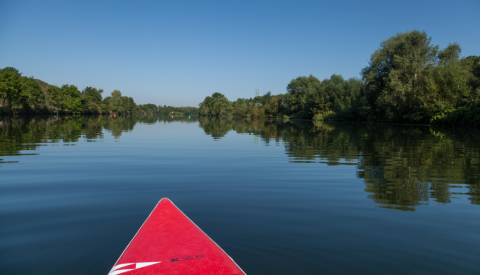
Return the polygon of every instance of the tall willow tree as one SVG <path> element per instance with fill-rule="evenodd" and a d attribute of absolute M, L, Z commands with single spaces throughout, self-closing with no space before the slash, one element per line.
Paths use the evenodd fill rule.
<path fill-rule="evenodd" d="M 475 97 L 471 88 L 468 84 L 468 69 L 460 59 L 461 49 L 459 45 L 455 43 L 440 51 L 438 46 L 431 45 L 431 38 L 424 32 L 415 31 L 400 33 L 381 43 L 381 47 L 373 53 L 368 66 L 362 70 L 363 79 L 366 85 L 366 97 L 374 112 L 374 120 L 400 121 L 418 121 L 431 122 L 444 116 L 459 107 L 471 105 Z"/>
<path fill-rule="evenodd" d="M 400 33 L 382 42 L 380 49 L 376 50 L 372 55 L 368 66 L 362 70 L 363 79 L 366 85 L 367 99 L 375 111 L 387 120 L 397 120 L 412 111 L 418 104 L 417 98 L 424 85 L 427 81 L 429 74 L 429 69 L 435 65 L 438 51 L 438 46 L 432 46 L 430 37 L 424 32 L 415 31 Z"/>

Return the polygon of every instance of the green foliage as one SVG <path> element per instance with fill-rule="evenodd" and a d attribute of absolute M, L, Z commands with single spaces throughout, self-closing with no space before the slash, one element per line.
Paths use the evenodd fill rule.
<path fill-rule="evenodd" d="M 373 53 L 368 66 L 361 71 L 365 85 L 365 97 L 367 104 L 371 109 L 369 119 L 376 121 L 433 123 L 460 107 L 477 105 L 480 100 L 479 95 L 472 84 L 476 84 L 474 69 L 475 58 L 471 58 L 471 62 L 460 61 L 461 48 L 457 43 L 449 44 L 446 49 L 441 50 L 436 46 L 431 45 L 431 40 L 425 32 L 413 31 L 404 33 L 400 33 L 381 43 L 381 48 Z"/>
<path fill-rule="evenodd" d="M 12 67 L 8 67 L 0 70 L 0 107 L 5 107 L 11 110 L 15 113 L 20 109 L 26 112 L 40 107 L 44 101 L 44 95 L 40 86 L 36 80 L 31 77 L 22 77 L 18 70 Z"/>
<path fill-rule="evenodd" d="M 105 105 L 105 111 L 111 113 L 127 114 L 131 114 L 137 111 L 138 109 L 136 104 L 133 99 L 134 98 L 123 96 L 119 90 L 114 90 L 111 94 L 111 96 L 107 97 L 103 100 L 103 104 Z"/>
<path fill-rule="evenodd" d="M 115 90 L 110 94 L 112 95 L 102 99 L 103 89 L 99 89 L 88 86 L 80 92 L 76 86 L 67 84 L 60 87 L 46 83 L 31 77 L 22 77 L 22 75 L 16 68 L 9 67 L 0 70 L 0 114 L 12 112 L 12 114 L 34 112 L 57 112 L 65 114 L 74 113 L 95 114 L 110 113 L 114 112 L 124 114 L 143 113 L 141 114 L 166 113 L 198 114 L 198 108 L 194 107 L 187 107 L 157 106 L 154 104 L 137 105 L 132 97 L 123 96 L 119 90 Z M 216 101 L 226 100 L 223 95 L 217 93 L 213 95 Z M 218 103 L 214 108 L 218 107 Z"/>
<path fill-rule="evenodd" d="M 82 92 L 82 107 L 84 111 L 85 112 L 98 114 L 104 112 L 105 108 L 105 106 L 102 101 L 102 97 L 103 89 L 98 89 L 87 86 Z"/>
<path fill-rule="evenodd" d="M 68 110 L 74 112 L 80 112 L 83 110 L 81 102 L 81 93 L 76 86 L 72 85 L 64 84 L 60 89 L 59 101 L 61 102 L 60 107 L 65 110 Z"/>
<path fill-rule="evenodd" d="M 257 97 L 254 99 L 239 98 L 235 101 L 231 102 L 223 95 L 219 93 L 215 93 L 210 97 L 206 97 L 204 101 L 199 104 L 198 114 L 208 116 L 233 117 L 268 117 L 270 118 L 279 116 L 279 111 L 282 105 L 282 95 L 275 96 L 269 92 L 261 96 Z"/>
<path fill-rule="evenodd" d="M 123 100 L 121 92 L 118 90 L 114 90 L 111 94 L 111 99 L 110 103 L 111 105 L 112 111 L 116 113 L 116 112 L 121 113 L 125 112 L 125 104 L 124 106 L 125 101 Z"/>
<path fill-rule="evenodd" d="M 203 102 L 199 104 L 199 113 L 203 115 L 211 116 L 215 116 L 223 114 L 225 115 L 227 111 L 224 109 L 227 108 L 232 107 L 232 102 L 228 101 L 228 99 L 222 94 L 217 92 L 211 95 L 211 97 L 207 96 Z"/>
<path fill-rule="evenodd" d="M 314 76 L 310 75 L 309 77 L 302 76 L 292 80 L 286 87 L 288 96 L 284 97 L 284 102 L 285 110 L 287 114 L 294 114 L 307 111 L 308 112 L 307 102 L 309 97 L 311 97 L 317 94 L 320 88 L 320 81 Z M 318 104 L 323 105 L 325 104 L 323 98 L 317 98 Z"/>
<path fill-rule="evenodd" d="M 136 110 L 136 108 L 137 106 L 132 97 L 123 97 L 124 107 L 125 105 L 125 111 L 130 114 L 134 113 Z"/>
<path fill-rule="evenodd" d="M 178 107 L 168 106 L 164 105 L 164 106 L 159 105 L 156 109 L 157 110 L 156 112 L 160 114 L 173 114 L 177 113 L 190 114 L 195 114 L 195 115 L 199 113 L 199 109 L 195 107 Z M 152 112 L 148 112 L 146 113 L 150 113 Z M 152 107 L 155 105 L 151 104 L 153 105 Z"/>
<path fill-rule="evenodd" d="M 157 112 L 157 106 L 154 104 L 148 103 L 150 104 L 145 104 L 143 105 L 141 104 L 137 106 L 137 112 L 140 113 L 148 114 L 152 114 Z"/>
<path fill-rule="evenodd" d="M 237 100 L 233 102 L 233 108 L 232 115 L 234 116 L 241 117 L 245 116 L 253 111 L 251 107 L 250 108 L 250 104 L 249 100 L 242 98 L 238 98 Z"/>
<path fill-rule="evenodd" d="M 21 83 L 20 80 L 21 77 L 16 73 L 10 70 L 4 69 L 0 71 L 0 97 L 2 101 L 0 103 L 2 106 L 11 107 L 13 102 L 14 103 L 19 100 L 20 96 L 19 92 Z"/>
<path fill-rule="evenodd" d="M 44 101 L 44 95 L 39 84 L 36 80 L 32 78 L 22 77 L 20 83 L 20 96 L 19 101 L 23 106 L 24 109 L 36 108 L 40 108 Z"/>
<path fill-rule="evenodd" d="M 325 120 L 394 122 L 443 124 L 468 123 L 477 124 L 480 105 L 480 56 L 471 56 L 461 59 L 461 47 L 458 43 L 449 44 L 444 50 L 431 44 L 431 38 L 424 32 L 415 30 L 397 34 L 382 42 L 377 50 L 371 56 L 369 63 L 361 72 L 362 80 L 355 78 L 345 79 L 340 75 L 334 74 L 329 78 L 321 81 L 312 75 L 297 77 L 288 83 L 285 94 L 274 95 L 270 92 L 252 99 L 240 98 L 231 103 L 223 94 L 217 92 L 205 98 L 198 108 L 188 107 L 157 106 L 153 104 L 136 105 L 133 98 L 123 96 L 117 89 L 109 96 L 102 100 L 102 89 L 87 87 L 80 93 L 74 85 L 64 85 L 60 88 L 31 78 L 24 77 L 17 69 L 10 67 L 0 70 L 0 106 L 3 112 L 13 112 L 49 109 L 66 112 L 103 113 L 129 113 L 198 114 L 207 116 L 269 118 L 281 118 Z"/>
<path fill-rule="evenodd" d="M 55 86 L 50 86 L 48 89 L 48 93 L 50 96 L 50 103 L 54 106 L 56 111 L 60 109 L 61 107 L 62 101 L 61 90 L 59 87 Z"/>
<path fill-rule="evenodd" d="M 263 106 L 264 112 L 266 117 L 276 117 L 280 116 L 280 111 L 282 107 L 282 95 L 278 95 L 276 96 L 270 95 L 269 91 L 262 99 L 264 102 Z"/>
<path fill-rule="evenodd" d="M 317 121 L 329 120 L 352 121 L 364 121 L 455 124 L 478 124 L 478 110 L 480 106 L 480 57 L 472 56 L 461 59 L 461 46 L 457 43 L 449 44 L 444 50 L 431 44 L 431 38 L 424 32 L 416 30 L 397 34 L 382 42 L 379 49 L 373 53 L 368 65 L 361 72 L 362 80 L 354 78 L 346 80 L 340 75 L 334 74 L 329 78 L 321 81 L 312 75 L 296 77 L 286 87 L 287 93 L 275 96 L 269 92 L 260 97 L 248 100 L 239 99 L 231 104 L 224 96 L 218 93 L 206 98 L 200 105 L 200 114 L 213 116 L 272 117 L 287 117 L 293 119 L 313 119 Z"/>
<path fill-rule="evenodd" d="M 0 71 L 2 71 L 11 72 L 18 76 L 19 77 L 23 76 L 21 75 L 23 74 L 19 72 L 16 68 L 12 67 L 5 67 L 5 68 Z"/>
<path fill-rule="evenodd" d="M 445 113 L 440 116 L 435 120 L 435 124 L 461 125 L 464 126 L 480 126 L 480 107 L 462 107 L 455 110 Z"/>
<path fill-rule="evenodd" d="M 427 83 L 429 74 L 429 69 L 434 66 L 438 52 L 438 46 L 431 46 L 431 38 L 427 37 L 425 32 L 416 31 L 400 33 L 381 43 L 381 48 L 373 53 L 369 64 L 362 72 L 363 78 L 366 85 L 367 97 L 370 105 L 388 121 L 397 121 L 412 111 L 419 106 L 418 96 L 423 90 L 425 83 Z"/>
<path fill-rule="evenodd" d="M 332 166 L 356 165 L 358 169 L 356 176 L 363 182 L 366 199 L 372 200 L 378 207 L 398 210 L 413 211 L 421 205 L 430 204 L 448 204 L 461 194 L 473 204 L 480 205 L 480 175 L 478 171 L 480 160 L 480 152 L 475 150 L 480 142 L 479 128 L 426 127 L 368 124 L 363 127 L 351 124 L 337 124 L 318 123 L 313 126 L 309 123 L 301 121 L 273 122 L 266 119 L 260 120 L 200 117 L 193 119 L 212 139 L 220 139 L 232 131 L 238 133 L 253 134 L 264 144 L 282 144 L 291 163 L 320 163 Z M 133 129 L 137 123 L 169 123 L 175 121 L 190 122 L 184 115 L 174 118 L 170 116 L 120 116 L 115 119 L 108 116 L 63 117 L 44 119 L 2 119 L 0 130 L 0 155 L 12 155 L 26 154 L 26 150 L 36 150 L 47 140 L 54 143 L 61 141 L 65 143 L 76 142 L 83 137 L 88 141 L 94 141 L 110 134 L 115 138 Z M 473 108 L 462 107 L 451 113 L 463 113 L 473 112 Z M 480 117 L 480 108 L 475 111 Z M 453 188 L 459 185 L 463 188 Z"/>
<path fill-rule="evenodd" d="M 460 61 L 467 71 L 467 82 L 471 89 L 471 96 L 469 99 L 472 105 L 476 105 L 480 104 L 480 56 L 470 56 L 465 58 Z"/>
<path fill-rule="evenodd" d="M 287 87 L 287 93 L 283 98 L 283 107 L 282 109 L 284 113 L 293 115 L 293 118 L 312 118 L 318 114 L 322 114 L 328 112 L 339 111 L 351 107 L 355 100 L 359 100 L 363 90 L 363 83 L 358 79 L 353 78 L 346 80 L 340 75 L 333 74 L 329 79 L 325 79 L 321 82 L 316 78 L 312 76 L 306 77 L 299 77 L 291 81 Z"/>

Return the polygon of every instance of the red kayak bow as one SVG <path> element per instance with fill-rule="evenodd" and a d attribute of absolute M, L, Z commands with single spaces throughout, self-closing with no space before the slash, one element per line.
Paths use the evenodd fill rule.
<path fill-rule="evenodd" d="M 116 262 L 109 275 L 123 274 L 128 275 L 144 275 L 163 274 L 168 275 L 221 274 L 241 275 L 245 274 L 235 262 L 211 239 L 167 198 L 162 198 Z"/>

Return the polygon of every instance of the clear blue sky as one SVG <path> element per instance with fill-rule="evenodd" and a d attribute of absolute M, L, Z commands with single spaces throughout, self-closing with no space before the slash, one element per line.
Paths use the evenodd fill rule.
<path fill-rule="evenodd" d="M 232 101 L 240 97 L 254 97 L 254 89 L 260 89 L 260 94 L 270 91 L 274 94 L 285 93 L 285 87 L 293 78 L 311 74 L 321 79 L 329 77 L 333 72 L 348 77 L 357 77 L 381 42 L 397 33 L 415 29 L 427 32 L 432 38 L 432 43 L 443 48 L 450 42 L 457 42 L 462 46 L 464 56 L 480 54 L 480 0 L 460 1 L 239 1 L 41 1 L 0 0 L 0 67 L 14 66 L 27 76 L 33 76 L 53 85 L 72 84 L 82 90 L 87 86 L 105 89 L 104 97 L 117 88 L 124 95 L 133 97 L 138 104 L 150 103 L 177 106 L 195 106 L 213 92 L 222 92 Z"/>

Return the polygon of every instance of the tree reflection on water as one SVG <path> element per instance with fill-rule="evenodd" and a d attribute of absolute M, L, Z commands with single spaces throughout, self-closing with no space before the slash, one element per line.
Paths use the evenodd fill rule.
<path fill-rule="evenodd" d="M 415 207 L 433 201 L 439 204 L 447 204 L 459 194 L 467 193 L 472 204 L 480 204 L 480 183 L 478 171 L 480 171 L 480 130 L 474 129 L 444 127 L 356 124 L 318 124 L 314 126 L 310 121 L 294 121 L 282 122 L 262 120 L 201 118 L 200 124 L 206 133 L 218 140 L 231 130 L 240 133 L 252 133 L 259 136 L 266 146 L 272 141 L 283 141 L 290 162 L 296 163 L 315 162 L 330 165 L 357 165 L 357 176 L 364 179 L 367 197 L 378 203 L 378 207 L 408 211 L 414 211 Z M 457 191 L 463 188 L 469 189 L 465 192 Z"/>
<path fill-rule="evenodd" d="M 472 204 L 480 205 L 480 131 L 476 129 L 441 127 L 360 124 L 313 124 L 309 121 L 278 121 L 207 117 L 136 116 L 116 117 L 97 116 L 99 117 L 81 117 L 14 119 L 5 119 L 0 122 L 0 156 L 25 155 L 25 151 L 34 150 L 47 143 L 76 143 L 82 137 L 88 142 L 95 142 L 104 138 L 105 133 L 119 139 L 124 132 L 132 131 L 137 123 L 147 124 L 179 122 L 196 123 L 215 140 L 220 140 L 229 132 L 252 134 L 266 146 L 273 142 L 284 145 L 290 163 L 318 163 L 322 165 L 356 165 L 358 177 L 364 179 L 367 198 L 372 199 L 378 207 L 408 211 L 414 211 L 416 207 L 431 202 L 443 205 L 448 204 L 459 195 L 467 194 Z"/>

